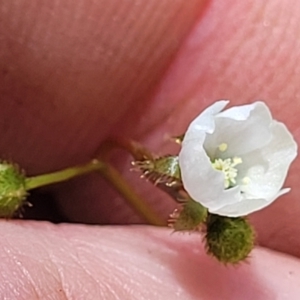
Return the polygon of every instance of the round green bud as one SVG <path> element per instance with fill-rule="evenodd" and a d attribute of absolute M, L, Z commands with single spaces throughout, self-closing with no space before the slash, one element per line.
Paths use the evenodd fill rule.
<path fill-rule="evenodd" d="M 209 215 L 207 222 L 206 245 L 207 252 L 217 258 L 220 262 L 227 263 L 235 264 L 246 259 L 254 246 L 255 235 L 253 229 L 246 219 L 241 217 L 236 218 L 232 218 L 215 215 Z"/>
<path fill-rule="evenodd" d="M 12 217 L 13 215 L 23 204 L 27 194 L 25 186 L 25 177 L 23 173 L 19 169 L 16 165 L 5 162 L 1 162 L 0 165 L 0 217 Z"/>

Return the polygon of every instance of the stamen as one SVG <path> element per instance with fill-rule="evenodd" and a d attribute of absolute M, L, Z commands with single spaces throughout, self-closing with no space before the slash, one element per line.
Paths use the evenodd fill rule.
<path fill-rule="evenodd" d="M 228 144 L 226 143 L 221 143 L 218 147 L 218 149 L 222 152 L 226 151 L 228 147 Z"/>
<path fill-rule="evenodd" d="M 246 185 L 250 183 L 250 181 L 251 181 L 249 177 L 245 177 L 242 179 L 242 183 Z"/>
<path fill-rule="evenodd" d="M 233 158 L 221 159 L 216 159 L 212 164 L 213 168 L 215 169 L 223 172 L 225 176 L 224 177 L 224 185 L 225 189 L 229 188 L 235 185 L 236 183 L 236 179 L 238 171 L 235 167 L 237 165 L 242 163 L 242 159 L 239 157 L 235 157 L 232 159 Z"/>
<path fill-rule="evenodd" d="M 234 167 L 235 166 L 242 163 L 242 159 L 239 157 L 234 157 L 233 160 L 232 166 Z"/>

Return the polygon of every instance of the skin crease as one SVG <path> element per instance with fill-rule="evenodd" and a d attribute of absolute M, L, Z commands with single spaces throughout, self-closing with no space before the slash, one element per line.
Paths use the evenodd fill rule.
<path fill-rule="evenodd" d="M 199 1 L 148 1 L 146 8 L 143 1 L 116 1 L 93 1 L 77 2 L 76 6 L 64 1 L 49 2 L 45 1 L 0 1 L 0 27 L 1 47 L 0 52 L 1 156 L 18 162 L 31 174 L 51 171 L 85 161 L 92 157 L 105 137 L 117 134 L 134 137 L 159 153 L 177 151 L 165 137 L 183 132 L 189 122 L 205 107 L 218 99 L 231 99 L 231 105 L 241 104 L 259 99 L 265 100 L 272 110 L 274 117 L 286 123 L 298 142 L 300 132 L 297 112 L 299 108 L 299 54 L 298 36 L 300 5 L 289 0 L 257 1 L 212 1 L 204 3 Z M 7 299 L 171 299 L 266 299 L 298 299 L 300 267 L 299 210 L 297 175 L 300 165 L 297 159 L 291 169 L 286 185 L 292 187 L 292 192 L 276 201 L 272 206 L 251 216 L 251 220 L 257 229 L 259 244 L 279 252 L 258 247 L 251 255 L 248 263 L 235 267 L 223 267 L 204 253 L 199 235 L 170 234 L 170 230 L 138 226 L 102 227 L 82 225 L 52 225 L 45 222 L 1 221 L 1 267 L 0 294 Z M 69 220 L 90 223 L 124 224 L 140 221 L 122 199 L 118 198 L 96 175 L 54 187 L 60 209 Z M 115 161 L 121 171 L 162 216 L 168 216 L 175 204 L 128 172 L 128 158 L 120 153 Z"/>

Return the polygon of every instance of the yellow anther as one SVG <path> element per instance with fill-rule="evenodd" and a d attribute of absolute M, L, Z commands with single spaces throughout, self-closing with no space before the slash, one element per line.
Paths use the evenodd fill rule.
<path fill-rule="evenodd" d="M 245 177 L 242 179 L 242 183 L 246 185 L 250 183 L 250 181 L 251 181 L 249 177 Z"/>
<path fill-rule="evenodd" d="M 238 174 L 238 169 L 234 168 L 237 167 L 235 166 L 242 163 L 242 159 L 239 157 L 235 157 L 233 158 L 221 159 L 219 158 L 212 162 L 212 167 L 215 169 L 224 173 L 224 185 L 225 189 L 229 188 L 236 185 L 236 178 Z"/>
<path fill-rule="evenodd" d="M 218 147 L 218 149 L 222 152 L 226 151 L 228 147 L 229 146 L 225 143 L 221 143 Z"/>
<path fill-rule="evenodd" d="M 242 163 L 242 159 L 239 157 L 234 157 L 233 160 L 232 166 L 235 166 Z"/>

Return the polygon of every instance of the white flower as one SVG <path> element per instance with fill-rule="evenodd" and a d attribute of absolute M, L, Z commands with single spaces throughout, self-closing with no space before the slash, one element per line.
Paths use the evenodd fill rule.
<path fill-rule="evenodd" d="M 207 208 L 212 213 L 225 216 L 234 217 L 243 216 L 263 208 L 270 204 L 281 195 L 287 193 L 290 189 L 281 189 L 285 180 L 289 167 L 297 154 L 297 145 L 292 136 L 284 124 L 272 119 L 271 113 L 265 103 L 257 102 L 253 104 L 234 107 L 222 111 L 229 101 L 219 101 L 209 107 L 198 116 L 189 126 L 182 143 L 182 148 L 179 155 L 179 162 L 184 187 L 192 198 Z"/>

